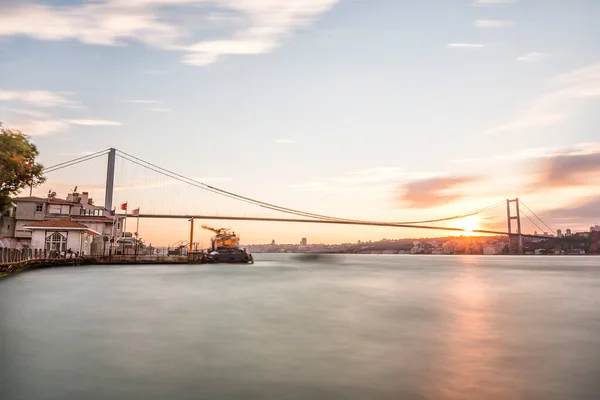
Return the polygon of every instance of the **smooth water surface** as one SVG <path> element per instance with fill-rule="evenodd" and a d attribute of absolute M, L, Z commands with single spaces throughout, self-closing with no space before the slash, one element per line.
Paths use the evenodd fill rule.
<path fill-rule="evenodd" d="M 84 399 L 582 399 L 600 399 L 600 257 L 403 256 L 395 255 L 334 256 L 315 261 L 300 261 L 288 255 L 257 255 L 255 265 L 94 266 L 33 271 L 0 280 L 0 399 Z"/>

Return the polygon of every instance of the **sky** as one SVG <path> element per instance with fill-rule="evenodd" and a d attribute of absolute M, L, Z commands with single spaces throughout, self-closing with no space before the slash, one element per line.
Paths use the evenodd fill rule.
<path fill-rule="evenodd" d="M 600 31 L 600 0 L 253 0 L 0 0 L 0 122 L 30 135 L 40 152 L 40 160 L 46 167 L 112 147 L 178 173 L 233 192 L 283 206 L 337 217 L 383 221 L 413 221 L 461 214 L 517 197 L 533 211 L 521 208 L 535 222 L 533 212 L 554 229 L 586 230 L 600 222 Z M 281 214 L 189 187 L 118 157 L 114 204 L 125 202 L 145 213 L 178 213 L 286 217 Z M 304 236 L 311 243 L 333 243 L 408 237 L 447 236 L 444 232 L 374 227 L 208 221 L 211 226 L 233 228 L 245 243 L 299 243 Z M 92 194 L 98 205 L 104 202 L 105 156 L 48 175 L 48 182 L 33 192 L 43 196 L 51 189 L 64 198 L 75 186 Z M 186 220 L 141 220 L 140 235 L 148 243 L 167 245 L 188 237 L 189 224 Z M 506 230 L 505 205 L 469 219 L 449 222 L 444 225 Z M 525 232 L 548 230 L 523 218 Z M 201 230 L 197 239 L 207 245 L 211 232 Z"/>

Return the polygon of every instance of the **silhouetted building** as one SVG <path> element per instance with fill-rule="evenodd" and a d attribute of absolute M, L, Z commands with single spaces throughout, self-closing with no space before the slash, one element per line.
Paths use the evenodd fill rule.
<path fill-rule="evenodd" d="M 559 229 L 557 231 L 557 236 L 558 238 L 562 238 L 563 236 L 562 231 L 563 230 Z"/>
<path fill-rule="evenodd" d="M 302 238 L 300 244 L 300 245 L 305 246 L 307 245 L 307 240 L 306 238 Z"/>
<path fill-rule="evenodd" d="M 571 236 L 572 234 L 572 233 L 571 229 L 566 229 L 566 236 Z"/>

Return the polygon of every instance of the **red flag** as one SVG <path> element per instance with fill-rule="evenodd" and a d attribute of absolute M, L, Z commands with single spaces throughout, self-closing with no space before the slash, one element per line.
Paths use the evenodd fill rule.
<path fill-rule="evenodd" d="M 139 213 L 140 209 L 138 206 L 138 208 L 133 210 L 132 213 L 133 216 L 139 216 Z"/>
<path fill-rule="evenodd" d="M 121 206 L 121 210 L 125 210 L 126 212 L 127 208 L 127 203 L 122 203 Z"/>

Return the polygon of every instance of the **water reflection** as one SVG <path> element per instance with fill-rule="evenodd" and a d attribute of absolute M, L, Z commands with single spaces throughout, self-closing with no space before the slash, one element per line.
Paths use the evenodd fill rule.
<path fill-rule="evenodd" d="M 508 348 L 509 338 L 504 336 L 511 333 L 501 331 L 496 317 L 498 312 L 495 308 L 493 293 L 480 270 L 472 266 L 464 266 L 455 276 L 444 292 L 444 305 L 443 328 L 436 333 L 440 346 L 438 357 L 435 361 L 435 375 L 424 390 L 431 398 L 450 399 L 514 399 L 521 398 L 519 388 L 519 379 L 509 367 L 504 363 L 511 350 Z M 474 258 L 465 257 L 465 261 L 471 262 Z"/>
<path fill-rule="evenodd" d="M 423 399 L 597 399 L 600 392 L 600 289 L 600 268 L 593 258 L 402 256 L 391 255 L 334 257 L 299 262 L 286 255 L 258 255 L 254 266 L 180 266 L 67 268 L 30 272 L 0 282 L 0 380 L 0 399 L 215 399 Z"/>

